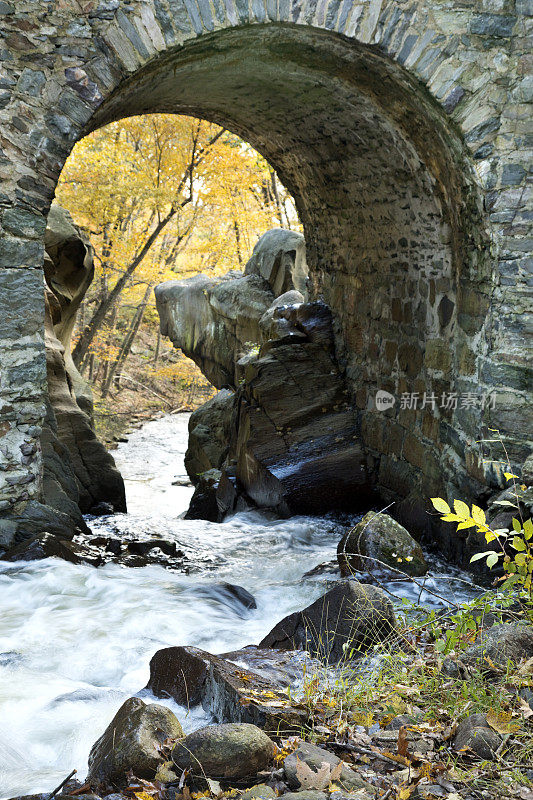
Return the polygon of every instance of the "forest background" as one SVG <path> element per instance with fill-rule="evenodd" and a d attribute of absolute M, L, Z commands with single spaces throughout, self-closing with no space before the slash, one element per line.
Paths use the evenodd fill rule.
<path fill-rule="evenodd" d="M 72 354 L 76 364 L 93 389 L 97 430 L 108 444 L 120 439 L 127 426 L 164 412 L 194 409 L 215 392 L 194 364 L 160 335 L 153 288 L 162 281 L 183 279 L 199 273 L 217 276 L 232 269 L 243 270 L 259 237 L 272 226 L 301 230 L 293 200 L 269 164 L 242 139 L 214 124 L 188 117 L 171 115 L 148 115 L 115 122 L 79 141 L 64 167 L 55 197 L 88 236 L 94 249 L 95 277 L 80 309 Z"/>

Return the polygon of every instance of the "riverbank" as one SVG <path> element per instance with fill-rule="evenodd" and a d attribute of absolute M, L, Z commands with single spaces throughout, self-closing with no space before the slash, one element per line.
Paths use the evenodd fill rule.
<path fill-rule="evenodd" d="M 255 512 L 241 513 L 221 524 L 181 519 L 193 489 L 179 484 L 184 477 L 183 456 L 186 447 L 187 415 L 172 415 L 146 424 L 117 447 L 115 457 L 125 479 L 130 513 L 87 519 L 95 535 L 126 541 L 129 536 L 170 540 L 184 553 L 189 571 L 180 571 L 153 564 L 133 569 L 112 562 L 98 568 L 51 559 L 24 563 L 0 563 L 0 654 L 0 717 L 0 797 L 6 798 L 55 789 L 73 768 L 82 783 L 71 786 L 77 797 L 94 791 L 83 787 L 89 752 L 122 705 L 132 697 L 163 706 L 176 716 L 186 735 L 214 722 L 211 709 L 142 691 L 150 679 L 150 660 L 156 652 L 181 645 L 197 647 L 207 653 L 227 653 L 261 641 L 283 618 L 312 604 L 340 580 L 335 569 L 313 569 L 336 559 L 338 542 L 358 518 L 297 517 L 287 520 L 272 519 Z M 469 576 L 426 553 L 430 571 L 419 582 L 390 580 L 382 585 L 394 596 L 395 613 L 400 619 L 400 634 L 373 655 L 381 657 L 381 670 L 368 673 L 368 680 L 346 680 L 346 674 L 324 689 L 325 670 L 307 672 L 290 690 L 304 708 L 308 721 L 298 732 L 342 758 L 377 790 L 372 796 L 398 798 L 402 789 L 413 791 L 401 797 L 432 797 L 424 792 L 426 786 L 441 786 L 441 797 L 482 798 L 480 791 L 503 791 L 493 776 L 495 763 L 512 782 L 505 784 L 506 795 L 489 794 L 484 797 L 516 796 L 530 778 L 518 779 L 512 761 L 529 752 L 530 718 L 522 712 L 518 692 L 511 692 L 513 673 L 486 682 L 443 673 L 445 657 L 455 658 L 480 633 L 449 609 L 478 595 Z M 495 723 L 508 726 L 508 732 L 497 733 L 505 748 L 485 766 L 452 750 L 459 724 L 473 713 L 486 713 L 492 707 L 505 716 Z M 245 777 L 249 784 L 266 781 L 274 792 L 286 783 L 283 761 L 299 742 L 271 733 L 281 757 L 269 761 L 266 774 Z M 179 786 L 160 782 L 160 790 L 125 777 L 119 786 L 122 797 L 187 797 Z M 446 654 L 439 650 L 447 629 L 459 631 Z M 255 609 L 241 600 L 246 595 L 228 591 L 228 583 L 253 595 Z M 405 617 L 406 603 L 424 605 L 423 615 Z M 307 788 L 338 800 L 329 782 L 323 789 Z M 260 695 L 259 702 L 270 703 L 276 698 Z M 155 774 L 141 779 L 155 786 Z"/>

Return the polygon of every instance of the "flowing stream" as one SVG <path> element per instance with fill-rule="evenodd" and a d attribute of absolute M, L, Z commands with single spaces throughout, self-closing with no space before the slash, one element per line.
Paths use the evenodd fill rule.
<path fill-rule="evenodd" d="M 323 592 L 328 575 L 303 576 L 316 565 L 334 558 L 338 541 L 346 529 L 347 519 L 300 517 L 279 521 L 255 512 L 240 513 L 222 524 L 180 519 L 193 492 L 191 487 L 172 485 L 185 475 L 183 456 L 186 448 L 188 415 L 179 414 L 148 422 L 115 451 L 116 461 L 126 481 L 129 514 L 87 520 L 94 532 L 116 535 L 137 532 L 175 540 L 192 564 L 189 573 L 172 572 L 158 565 L 131 569 L 111 563 L 99 568 L 51 559 L 36 562 L 0 563 L 0 800 L 17 795 L 51 790 L 75 767 L 80 778 L 86 773 L 88 752 L 125 699 L 141 691 L 148 680 L 150 658 L 159 648 L 187 643 L 217 653 L 258 642 L 282 617 L 309 604 Z M 470 595 L 458 571 L 435 562 L 425 585 L 460 600 Z M 170 703 L 187 732 L 209 721 L 202 709 L 185 710 Z M 248 610 L 219 585 L 225 581 L 242 586 L 254 595 L 258 609 Z M 395 594 L 417 600 L 420 590 L 408 583 L 394 585 Z M 439 602 L 424 592 L 422 602 Z M 438 578 L 444 567 L 448 579 Z"/>

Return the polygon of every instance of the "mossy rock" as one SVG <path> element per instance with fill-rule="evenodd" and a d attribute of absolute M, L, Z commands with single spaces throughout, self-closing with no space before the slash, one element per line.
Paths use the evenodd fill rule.
<path fill-rule="evenodd" d="M 388 515 L 383 513 L 368 512 L 358 524 L 342 538 L 338 546 L 337 555 L 342 576 L 346 576 L 354 572 L 385 571 L 390 567 L 398 569 L 412 576 L 421 576 L 427 572 L 427 564 L 421 547 L 405 528 Z"/>

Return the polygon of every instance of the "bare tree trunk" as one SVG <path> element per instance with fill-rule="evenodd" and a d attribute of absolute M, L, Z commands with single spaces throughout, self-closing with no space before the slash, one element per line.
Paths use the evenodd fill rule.
<path fill-rule="evenodd" d="M 281 227 L 287 227 L 290 231 L 290 224 L 286 209 L 280 198 L 277 182 L 276 172 L 272 170 L 270 171 L 272 191 L 276 206 Z"/>
<path fill-rule="evenodd" d="M 242 266 L 243 264 L 243 259 L 241 251 L 241 234 L 239 225 L 238 221 L 234 218 L 234 228 L 236 243 L 237 253 L 239 265 Z"/>
<path fill-rule="evenodd" d="M 158 365 L 157 364 L 159 358 L 161 341 L 161 331 L 159 326 L 158 328 L 156 345 L 153 362 L 154 368 Z"/>
<path fill-rule="evenodd" d="M 173 206 L 166 216 L 160 220 L 134 259 L 118 280 L 112 290 L 99 303 L 91 319 L 84 329 L 72 353 L 74 362 L 78 368 L 87 356 L 88 350 L 112 305 L 117 301 L 125 286 L 145 257 L 161 232 L 176 214 L 179 206 Z"/>
<path fill-rule="evenodd" d="M 125 362 L 128 357 L 136 335 L 142 322 L 152 289 L 152 284 L 148 284 L 142 301 L 133 317 L 128 331 L 124 339 L 118 356 L 109 368 L 105 382 L 102 387 L 102 398 L 106 398 L 112 382 L 116 374 L 119 381 L 120 377 L 120 372 Z"/>

